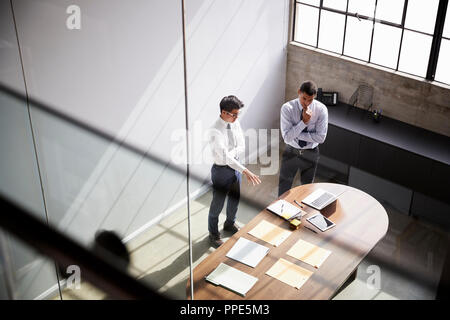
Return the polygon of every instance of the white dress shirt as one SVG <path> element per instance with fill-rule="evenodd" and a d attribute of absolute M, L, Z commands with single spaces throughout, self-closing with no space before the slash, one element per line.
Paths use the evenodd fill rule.
<path fill-rule="evenodd" d="M 210 145 L 213 155 L 214 163 L 221 166 L 227 165 L 233 169 L 241 173 L 246 169 L 240 162 L 239 160 L 245 158 L 245 140 L 238 118 L 232 123 L 224 121 L 220 116 L 211 128 Z M 229 123 L 231 131 L 234 137 L 234 145 L 230 145 L 230 142 L 228 138 L 228 131 L 227 126 Z"/>
<path fill-rule="evenodd" d="M 326 106 L 319 101 L 315 100 L 312 101 L 308 108 L 312 111 L 312 115 L 307 125 L 301 120 L 301 116 L 303 109 L 298 98 L 297 98 L 284 104 L 281 109 L 280 123 L 281 133 L 285 143 L 290 145 L 295 148 L 300 149 L 312 149 L 324 142 L 327 134 L 328 124 L 328 111 Z M 298 145 L 298 139 L 306 142 L 306 145 L 302 147 Z"/>

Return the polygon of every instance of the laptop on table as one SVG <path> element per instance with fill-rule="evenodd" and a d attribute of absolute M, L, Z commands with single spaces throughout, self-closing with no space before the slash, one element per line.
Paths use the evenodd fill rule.
<path fill-rule="evenodd" d="M 325 190 L 321 189 L 317 189 L 312 193 L 302 200 L 303 203 L 309 206 L 318 210 L 321 210 L 336 200 L 340 194 L 342 194 L 344 191 L 336 195 Z"/>

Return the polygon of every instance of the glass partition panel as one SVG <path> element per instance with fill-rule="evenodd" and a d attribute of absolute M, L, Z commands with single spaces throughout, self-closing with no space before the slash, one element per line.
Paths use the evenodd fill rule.
<path fill-rule="evenodd" d="M 39 254 L 34 250 L 18 239 L 5 232 L 0 227 L 0 299 L 5 300 L 13 300 L 17 299 L 24 300 L 38 299 L 36 300 L 51 299 L 60 299 L 58 280 L 55 264 L 52 260 Z"/>
<path fill-rule="evenodd" d="M 288 32 L 282 18 L 288 11 L 287 1 L 214 1 L 186 1 L 187 31 L 187 68 L 190 156 L 190 201 L 193 271 L 194 279 L 199 274 L 196 268 L 216 251 L 215 244 L 209 237 L 211 229 L 216 227 L 222 241 L 225 242 L 233 237 L 232 229 L 226 230 L 225 221 L 232 222 L 241 229 L 262 210 L 278 197 L 276 188 L 271 183 L 278 180 L 279 160 L 279 142 L 280 137 L 278 127 L 279 109 L 284 101 L 284 60 L 282 36 Z M 217 192 L 213 185 L 222 174 L 212 176 L 213 163 L 226 164 L 213 156 L 210 138 L 212 133 L 209 129 L 221 124 L 226 128 L 226 122 L 234 127 L 239 123 L 241 130 L 233 131 L 233 139 L 240 147 L 236 155 L 239 162 L 249 170 L 260 177 L 263 182 L 259 185 L 253 186 L 244 175 L 239 174 L 229 166 L 220 169 L 229 178 L 236 190 L 239 186 L 239 197 L 234 197 L 238 192 L 228 192 L 225 198 L 216 196 Z M 302 33 L 302 24 L 310 21 L 308 14 L 303 15 L 301 10 L 313 10 L 312 14 L 317 18 L 318 9 L 302 5 L 300 11 L 300 28 L 295 32 L 301 41 L 317 36 L 316 32 Z M 244 106 L 238 110 L 228 110 L 234 113 L 234 117 L 220 110 L 220 106 L 222 99 L 231 95 L 235 96 Z M 202 278 L 198 284 L 203 287 L 206 281 Z M 199 299 L 194 292 L 194 299 Z"/>
<path fill-rule="evenodd" d="M 175 152 L 185 133 L 181 7 L 180 1 L 140 1 L 134 6 L 118 1 L 81 1 L 72 6 L 55 0 L 43 2 L 29 1 L 13 1 L 0 12 L 9 14 L 9 20 L 2 20 L 10 29 L 7 40 L 14 48 L 7 52 L 18 66 L 13 71 L 2 55 L 2 65 L 9 73 L 2 73 L 1 112 L 2 147 L 23 155 L 1 157 L 1 190 L 6 197 L 30 204 L 30 211 L 41 214 L 42 220 L 88 249 L 112 245 L 111 250 L 119 250 L 119 257 L 124 257 L 130 274 L 170 297 L 184 300 L 186 283 L 189 275 L 189 250 L 186 199 L 186 166 L 176 162 Z M 58 282 L 48 283 L 33 291 L 25 289 L 42 273 L 38 258 L 14 246 L 12 252 L 21 255 L 15 260 L 31 263 L 34 271 L 24 268 L 24 295 L 16 297 L 36 298 L 49 291 Z M 82 293 L 62 284 L 62 295 L 88 299 L 104 299 L 105 295 L 82 283 Z"/>
<path fill-rule="evenodd" d="M 174 298 L 185 298 L 185 290 L 176 286 L 181 283 L 185 284 L 187 279 L 188 257 L 188 236 L 186 202 L 186 187 L 185 168 L 172 163 L 170 157 L 163 158 L 160 151 L 149 148 L 144 150 L 138 143 L 120 142 L 77 121 L 72 123 L 62 115 L 43 109 L 40 103 L 30 100 L 32 118 L 35 129 L 34 133 L 47 205 L 53 201 L 53 206 L 47 206 L 50 225 L 90 249 L 94 249 L 105 236 L 105 241 L 118 241 L 125 245 L 131 274 Z M 13 259 L 24 276 L 19 279 L 31 284 L 44 281 L 43 272 L 48 269 L 48 265 L 43 265 L 38 258 L 30 254 L 20 246 L 12 245 Z M 41 293 L 24 287 L 18 297 L 29 298 L 39 297 L 51 288 L 47 287 Z M 66 292 L 71 288 L 63 290 L 63 294 L 88 298 L 104 298 L 102 294 L 94 294 L 89 287 L 86 294 Z M 168 137 L 165 141 L 167 151 L 172 151 L 175 146 Z M 11 165 L 2 167 L 3 172 L 17 169 Z M 178 130 L 185 131 L 180 120 L 180 128 L 171 128 L 170 132 Z M 175 268 L 179 271 L 178 278 L 171 273 Z M 101 158 L 94 158 L 102 150 Z M 87 168 L 91 168 L 91 172 L 85 176 Z M 16 179 L 21 182 L 21 176 L 17 174 Z M 108 240 L 111 235 L 116 240 Z M 45 216 L 40 219 L 46 223 Z M 14 103 L 11 108 L 18 108 Z M 10 195 L 5 191 L 4 196 Z"/>
<path fill-rule="evenodd" d="M 30 122 L 26 99 L 17 99 L 0 90 L 0 194 L 20 204 L 45 223 L 47 218 L 40 180 L 40 174 L 36 158 L 32 127 Z M 4 299 L 32 299 L 47 296 L 48 290 L 57 290 L 57 282 L 54 265 L 46 259 L 41 257 L 28 248 L 0 233 L 1 250 L 0 255 L 2 277 L 0 287 L 0 297 Z M 20 59 L 12 11 L 9 1 L 1 1 L 0 6 L 0 83 L 6 83 L 25 98 L 25 86 Z M 4 264 L 8 262 L 8 269 Z"/>

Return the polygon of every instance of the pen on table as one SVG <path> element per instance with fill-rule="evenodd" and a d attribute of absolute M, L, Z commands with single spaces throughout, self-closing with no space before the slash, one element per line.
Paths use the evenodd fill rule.
<path fill-rule="evenodd" d="M 294 200 L 294 202 L 302 208 L 304 208 L 304 206 L 298 202 L 296 201 L 298 200 Z"/>
<path fill-rule="evenodd" d="M 301 212 L 298 213 L 294 215 L 289 218 L 288 219 L 288 220 L 292 220 L 298 217 L 302 218 L 300 217 L 302 217 Z"/>
<path fill-rule="evenodd" d="M 281 209 L 281 213 L 283 213 L 284 202 L 283 204 L 282 202 Z"/>
<path fill-rule="evenodd" d="M 305 228 L 317 234 L 318 233 L 314 230 L 306 226 L 304 226 Z"/>

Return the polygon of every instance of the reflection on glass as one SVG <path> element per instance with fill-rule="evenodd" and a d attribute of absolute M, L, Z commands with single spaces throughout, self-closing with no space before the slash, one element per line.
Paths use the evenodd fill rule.
<path fill-rule="evenodd" d="M 394 23 L 401 24 L 403 14 L 404 0 L 378 0 L 377 2 L 376 15 L 376 19 L 378 19 Z"/>
<path fill-rule="evenodd" d="M 0 227 L 0 274 L 2 285 L 0 285 L 0 298 L 11 300 L 52 299 L 54 298 L 59 299 L 57 279 L 54 262 L 49 259 L 38 254 L 35 250 L 16 238 L 5 232 Z"/>
<path fill-rule="evenodd" d="M 349 0 L 348 12 L 355 13 L 359 13 L 357 14 L 367 16 L 369 17 L 373 17 L 374 15 L 375 4 L 375 0 Z"/>
<path fill-rule="evenodd" d="M 321 15 L 321 19 L 319 37 L 319 42 L 318 47 L 324 49 L 329 50 L 338 53 L 342 53 L 342 48 L 344 31 L 345 23 L 345 15 L 322 10 Z"/>
<path fill-rule="evenodd" d="M 175 129 L 184 132 L 184 111 L 181 104 L 171 105 L 173 113 L 166 116 L 172 121 L 161 124 L 159 139 L 164 148 L 155 145 L 147 138 L 147 145 L 126 141 L 128 145 L 114 143 L 80 126 L 40 110 L 41 106 L 30 101 L 31 112 L 39 154 L 45 158 L 42 164 L 44 190 L 48 196 L 47 207 L 51 225 L 87 248 L 92 248 L 99 230 L 114 231 L 123 241 L 130 253 L 129 273 L 170 298 L 186 299 L 185 285 L 188 277 L 189 257 L 186 200 L 186 178 L 183 166 L 175 170 L 170 153 L 179 142 L 170 138 Z M 18 296 L 27 298 L 46 297 L 57 288 L 56 274 L 54 265 L 15 246 L 11 250 L 17 258 L 13 261 L 23 270 L 19 279 Z M 73 298 L 102 299 L 107 296 L 100 292 L 96 293 L 82 283 L 80 289 L 63 288 L 63 294 Z M 136 123 L 131 132 L 143 132 L 155 115 L 149 103 L 148 112 L 141 114 L 140 122 Z M 16 104 L 1 105 L 5 108 L 18 108 Z M 135 152 L 129 149 L 130 144 L 139 151 Z"/>
<path fill-rule="evenodd" d="M 346 11 L 347 4 L 347 0 L 324 0 L 323 3 L 323 7 L 326 7 L 335 9 L 343 11 Z"/>
<path fill-rule="evenodd" d="M 368 61 L 369 57 L 370 45 L 372 30 L 373 26 L 373 22 L 368 20 L 361 20 L 361 21 L 356 18 L 348 16 L 347 21 L 346 34 L 345 43 L 344 54 L 349 56 Z"/>
<path fill-rule="evenodd" d="M 436 20 L 437 11 L 439 3 L 439 0 L 430 0 L 426 1 L 420 0 L 409 0 L 408 5 L 405 23 L 406 28 L 428 33 L 433 34 Z"/>
<path fill-rule="evenodd" d="M 301 5 L 297 5 L 296 13 L 296 17 L 295 30 L 294 40 L 297 41 L 314 46 L 316 46 L 317 42 L 317 36 L 318 18 L 319 10 L 308 6 Z"/>
<path fill-rule="evenodd" d="M 420 76 L 425 77 L 427 69 L 432 39 L 432 37 L 415 32 L 405 30 L 404 32 L 401 52 L 399 64 L 399 70 L 416 75 Z"/>
<path fill-rule="evenodd" d="M 395 69 L 397 65 L 398 55 L 400 43 L 401 33 L 401 29 L 399 28 L 389 26 L 378 23 L 375 23 L 371 57 L 371 62 L 384 66 Z"/>
<path fill-rule="evenodd" d="M 435 80 L 449 84 L 450 84 L 450 40 L 442 39 L 438 61 L 437 68 L 435 76 Z"/>

